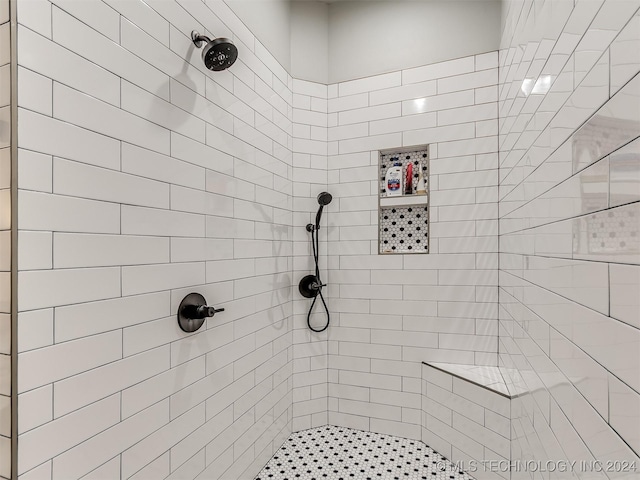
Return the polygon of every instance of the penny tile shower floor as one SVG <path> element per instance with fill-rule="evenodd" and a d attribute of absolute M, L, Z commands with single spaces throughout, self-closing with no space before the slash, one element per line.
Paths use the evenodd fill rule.
<path fill-rule="evenodd" d="M 421 442 L 404 438 L 334 426 L 324 426 L 294 433 L 289 437 L 257 476 L 255 480 L 448 480 L 473 480 L 470 475 L 454 470 L 452 464 L 439 454 Z"/>

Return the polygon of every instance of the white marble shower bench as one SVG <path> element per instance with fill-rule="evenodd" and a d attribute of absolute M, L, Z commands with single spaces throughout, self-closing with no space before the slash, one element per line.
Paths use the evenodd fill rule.
<path fill-rule="evenodd" d="M 436 450 L 479 480 L 510 478 L 511 400 L 525 393 L 516 371 L 500 367 L 428 362 L 422 362 L 422 441 Z"/>

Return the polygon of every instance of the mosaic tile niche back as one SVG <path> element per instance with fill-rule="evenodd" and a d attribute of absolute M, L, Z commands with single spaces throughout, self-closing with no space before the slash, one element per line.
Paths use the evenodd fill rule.
<path fill-rule="evenodd" d="M 379 194 L 379 254 L 410 253 L 429 253 L 429 162 L 428 145 L 417 147 L 380 151 L 379 158 L 380 189 Z M 398 163 L 401 163 L 403 183 L 401 181 L 403 195 L 391 196 L 387 194 L 386 176 L 388 169 Z M 422 174 L 426 193 L 418 194 L 420 173 Z M 407 189 L 406 185 L 409 165 L 411 168 L 411 187 Z"/>

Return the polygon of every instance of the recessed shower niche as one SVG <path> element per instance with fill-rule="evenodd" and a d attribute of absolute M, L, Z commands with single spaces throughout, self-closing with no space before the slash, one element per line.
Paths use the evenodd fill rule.
<path fill-rule="evenodd" d="M 428 145 L 379 150 L 379 254 L 410 253 L 429 253 L 429 150 Z"/>

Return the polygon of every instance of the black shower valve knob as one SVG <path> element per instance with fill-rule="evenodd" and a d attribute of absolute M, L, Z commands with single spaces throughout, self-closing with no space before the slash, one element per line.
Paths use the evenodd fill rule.
<path fill-rule="evenodd" d="M 185 305 L 182 310 L 182 314 L 189 319 L 203 319 L 209 317 L 213 317 L 216 313 L 224 311 L 224 308 L 216 309 L 213 307 L 205 305 Z"/>
<path fill-rule="evenodd" d="M 199 329 L 204 323 L 206 318 L 213 317 L 216 313 L 223 312 L 225 308 L 216 308 L 207 305 L 205 298 L 201 294 L 195 293 L 190 293 L 183 299 L 178 308 L 177 315 L 178 324 L 183 331 L 188 332 L 193 332 Z"/>

